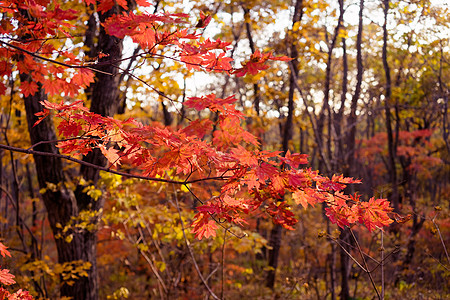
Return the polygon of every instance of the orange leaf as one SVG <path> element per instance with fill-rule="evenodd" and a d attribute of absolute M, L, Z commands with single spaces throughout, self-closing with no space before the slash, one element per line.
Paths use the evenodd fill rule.
<path fill-rule="evenodd" d="M 5 249 L 9 248 L 7 247 L 2 243 L 0 241 L 0 253 L 3 257 L 7 256 L 11 257 L 11 255 L 9 251 Z"/>
<path fill-rule="evenodd" d="M 82 88 L 85 88 L 89 86 L 90 84 L 94 82 L 95 74 L 91 70 L 82 68 L 84 69 L 81 69 L 72 77 L 71 82 L 76 84 Z"/>
<path fill-rule="evenodd" d="M 25 81 L 21 83 L 20 87 L 22 94 L 26 97 L 34 95 L 38 90 L 38 86 L 35 82 L 31 81 Z"/>
<path fill-rule="evenodd" d="M 120 156 L 117 154 L 119 151 L 111 147 L 110 148 L 106 148 L 105 146 L 100 144 L 99 147 L 102 153 L 113 166 L 118 166 L 116 165 L 120 164 Z"/>
<path fill-rule="evenodd" d="M 9 285 L 17 283 L 12 279 L 15 277 L 13 274 L 9 273 L 9 270 L 7 269 L 1 269 L 0 272 L 0 283 L 4 284 L 5 285 Z"/>

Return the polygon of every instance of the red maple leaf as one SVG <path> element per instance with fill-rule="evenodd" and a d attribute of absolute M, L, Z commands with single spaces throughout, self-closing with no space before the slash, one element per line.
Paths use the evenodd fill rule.
<path fill-rule="evenodd" d="M 225 53 L 220 53 L 217 57 L 217 55 L 211 52 L 204 55 L 203 56 L 203 60 L 204 58 L 202 65 L 208 71 L 217 71 L 215 72 L 231 71 L 232 69 L 230 62 L 234 61 L 233 60 L 233 59 L 229 57 L 225 57 Z"/>
<path fill-rule="evenodd" d="M 312 207 L 317 202 L 316 198 L 310 194 L 305 192 L 306 191 L 298 190 L 292 194 L 292 197 L 294 201 L 297 205 L 301 204 L 304 208 L 305 210 L 307 207 L 309 203 Z"/>
<path fill-rule="evenodd" d="M 71 82 L 76 84 L 77 85 L 82 88 L 86 88 L 87 87 L 92 83 L 94 82 L 95 75 L 94 72 L 88 69 L 82 68 L 72 77 Z"/>
<path fill-rule="evenodd" d="M 256 75 L 260 70 L 264 70 L 270 67 L 265 63 L 269 60 L 288 61 L 292 59 L 285 56 L 275 57 L 270 52 L 263 54 L 257 49 L 251 56 L 249 61 L 242 63 L 242 68 L 238 69 L 234 72 L 237 77 L 241 77 L 249 73 L 252 75 Z"/>
<path fill-rule="evenodd" d="M 127 1 L 125 0 L 103 0 L 99 2 L 97 9 L 97 11 L 102 12 L 106 12 L 108 11 L 116 5 L 118 5 L 125 9 L 126 11 L 127 7 Z"/>
<path fill-rule="evenodd" d="M 256 169 L 256 174 L 261 181 L 263 182 L 276 175 L 278 172 L 277 168 L 272 165 L 268 163 L 262 162 Z"/>
<path fill-rule="evenodd" d="M 344 207 L 335 205 L 333 205 L 330 207 L 325 208 L 326 215 L 330 220 L 333 224 L 337 224 L 339 227 L 343 228 L 346 226 L 350 225 L 348 218 L 350 210 L 348 207 Z"/>
<path fill-rule="evenodd" d="M 48 94 L 51 95 L 58 95 L 61 93 L 62 89 L 61 90 L 62 84 L 61 86 L 62 80 L 56 78 L 52 78 L 50 79 L 45 79 L 43 83 L 43 87 Z"/>
<path fill-rule="evenodd" d="M 7 247 L 2 243 L 0 241 L 0 253 L 3 257 L 7 256 L 11 257 L 11 255 L 9 251 L 5 249 L 9 248 Z"/>
<path fill-rule="evenodd" d="M 298 220 L 294 218 L 294 214 L 290 209 L 289 205 L 285 202 L 279 202 L 276 204 L 271 202 L 267 211 L 272 217 L 275 224 L 278 224 L 289 230 L 294 230 L 293 226 L 298 222 Z"/>
<path fill-rule="evenodd" d="M 387 215 L 394 209 L 389 206 L 389 202 L 385 199 L 374 199 L 373 197 L 367 202 L 361 202 L 360 211 L 360 218 L 359 222 L 365 225 L 370 232 L 377 228 L 381 228 L 388 225 L 394 221 Z"/>
<path fill-rule="evenodd" d="M 195 26 L 198 28 L 203 28 L 207 26 L 210 22 L 212 18 L 212 16 L 210 15 L 206 15 L 202 12 L 204 11 L 200 11 L 200 19 L 197 25 Z"/>
<path fill-rule="evenodd" d="M 8 272 L 10 271 L 7 269 L 1 269 L 0 272 L 0 283 L 4 284 L 5 285 L 9 285 L 14 284 L 16 283 L 13 278 L 16 277 L 12 274 Z"/>
<path fill-rule="evenodd" d="M 104 145 L 100 144 L 99 147 L 102 153 L 107 159 L 114 167 L 120 164 L 120 157 L 118 154 L 119 150 L 117 150 L 111 147 L 107 148 Z"/>
<path fill-rule="evenodd" d="M 29 97 L 27 96 L 34 95 L 38 90 L 38 85 L 33 81 L 22 81 L 20 87 L 21 91 L 24 96 L 25 97 Z"/>
<path fill-rule="evenodd" d="M 281 157 L 280 160 L 287 164 L 288 164 L 294 168 L 298 168 L 300 164 L 307 164 L 308 162 L 307 157 L 308 159 L 308 155 L 304 154 L 301 154 L 297 153 L 291 154 L 289 150 L 288 150 L 285 156 L 286 157 Z"/>
<path fill-rule="evenodd" d="M 209 219 L 209 215 L 202 212 L 198 212 L 194 218 L 195 219 L 192 225 L 193 229 L 192 228 L 192 233 L 195 233 L 195 237 L 200 240 L 204 237 L 207 238 L 216 236 L 216 229 L 218 228 L 215 222 L 215 221 Z"/>

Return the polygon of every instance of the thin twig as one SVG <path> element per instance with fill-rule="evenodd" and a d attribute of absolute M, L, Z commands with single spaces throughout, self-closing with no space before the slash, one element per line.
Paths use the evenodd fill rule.
<path fill-rule="evenodd" d="M 189 252 L 191 257 L 193 261 L 194 266 L 202 282 L 212 297 L 217 300 L 221 299 L 212 291 L 207 282 L 203 276 L 199 268 L 194 255 L 191 248 L 185 232 L 183 219 L 182 218 L 181 211 L 179 205 L 178 198 L 176 193 L 174 190 L 174 197 L 176 202 L 176 206 L 179 216 L 184 239 Z"/>
<path fill-rule="evenodd" d="M 225 268 L 225 253 L 226 237 L 227 231 L 225 228 L 224 233 L 224 238 L 222 248 L 221 256 L 222 264 L 222 268 L 221 273 L 222 271 L 221 282 L 221 299 L 224 299 L 224 286 Z"/>
<path fill-rule="evenodd" d="M 152 271 L 156 277 L 158 282 L 158 286 L 163 288 L 164 292 L 164 294 L 167 294 L 167 289 L 165 284 L 156 267 L 153 263 L 153 262 L 146 254 L 143 250 L 138 247 L 137 247 L 140 254 L 142 255 L 149 265 Z M 139 239 L 135 241 L 136 240 L 132 239 L 131 234 L 129 231 L 127 226 L 125 226 L 125 225 L 128 221 L 128 220 L 123 223 L 124 224 L 124 228 L 128 237 L 128 240 L 134 244 L 137 244 L 139 241 Z M 163 294 L 161 290 L 160 291 L 161 297 L 163 297 Z"/>
<path fill-rule="evenodd" d="M 337 239 L 334 239 L 334 238 L 330 236 L 331 240 L 333 240 L 337 245 L 341 247 L 341 248 L 349 257 L 350 258 L 354 261 L 356 265 L 362 269 L 363 271 L 367 273 L 369 271 L 359 263 L 340 243 Z"/>
<path fill-rule="evenodd" d="M 373 287 L 376 292 L 378 299 L 382 300 L 381 299 L 381 297 L 375 283 L 371 273 L 372 272 L 368 271 L 368 266 L 361 248 L 351 228 L 349 228 L 349 230 L 352 235 L 353 239 L 354 239 L 357 246 L 359 252 L 363 261 L 364 267 L 365 265 L 366 272 L 368 275 L 370 280 Z"/>
<path fill-rule="evenodd" d="M 435 227 L 438 233 L 440 240 L 445 252 L 447 260 L 449 263 L 450 265 L 450 259 L 445 243 L 443 239 L 439 228 L 435 221 L 436 217 L 440 214 L 438 212 L 433 218 L 432 220 L 431 220 Z"/>

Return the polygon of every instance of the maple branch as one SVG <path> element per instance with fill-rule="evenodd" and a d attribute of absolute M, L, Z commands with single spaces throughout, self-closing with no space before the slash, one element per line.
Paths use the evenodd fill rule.
<path fill-rule="evenodd" d="M 82 136 L 79 136 L 70 138 L 54 140 L 40 141 L 32 145 L 26 149 L 27 151 L 32 149 L 39 145 L 45 144 L 49 144 L 62 142 L 67 141 L 76 140 L 80 139 L 81 140 L 98 140 L 98 138 L 90 137 L 83 137 L 84 133 Z"/>
<path fill-rule="evenodd" d="M 76 37 L 82 37 L 85 35 L 80 34 L 76 34 L 69 37 L 70 36 L 56 36 L 44 38 L 36 38 L 36 37 L 28 39 L 20 39 L 6 36 L 0 37 L 0 39 L 8 39 L 8 40 L 17 42 L 22 43 L 28 43 L 38 41 L 46 41 L 44 42 L 51 40 L 61 40 L 68 39 Z"/>
<path fill-rule="evenodd" d="M 52 63 L 70 68 L 79 69 L 88 69 L 95 72 L 101 73 L 106 75 L 110 75 L 112 76 L 113 74 L 107 72 L 101 71 L 95 68 L 83 65 L 73 65 L 62 62 L 57 61 L 49 58 L 44 57 L 32 52 L 17 46 L 11 44 L 0 40 L 0 44 L 2 44 L 11 48 L 21 51 L 34 57 L 41 60 L 47 61 Z"/>
<path fill-rule="evenodd" d="M 3 149 L 21 153 L 43 156 L 60 158 L 74 162 L 80 165 L 82 165 L 96 169 L 102 171 L 131 178 L 141 179 L 151 181 L 184 185 L 200 182 L 212 180 L 227 180 L 231 176 L 224 176 L 208 177 L 190 180 L 181 181 L 177 180 L 173 180 L 160 178 L 151 177 L 123 172 L 110 169 L 109 167 L 104 167 L 100 166 L 71 157 L 66 155 L 62 155 L 57 153 L 52 153 L 32 150 L 26 149 L 0 144 L 0 149 Z"/>
<path fill-rule="evenodd" d="M 17 50 L 28 54 L 36 58 L 56 64 L 70 68 L 78 69 L 82 68 L 86 68 L 94 71 L 108 75 L 114 75 L 107 72 L 101 71 L 86 65 L 75 65 L 69 64 L 44 57 L 35 53 L 20 47 L 0 40 L 0 43 Z M 96 62 L 86 62 L 84 63 L 97 66 L 110 65 L 128 60 L 134 59 L 138 57 L 141 57 L 145 55 L 151 54 L 152 49 L 146 52 L 142 53 L 137 53 L 130 56 L 110 61 Z M 34 39 L 37 40 L 49 40 L 54 38 L 47 38 L 45 39 Z M 26 40 L 24 41 L 19 41 L 22 43 L 31 42 Z M 14 41 L 16 39 L 9 39 Z"/>
<path fill-rule="evenodd" d="M 229 69 L 216 68 L 212 67 L 204 67 L 202 64 L 198 63 L 186 62 L 181 60 L 174 57 L 167 56 L 162 54 L 154 53 L 148 53 L 152 56 L 150 57 L 156 57 L 169 59 L 174 61 L 188 65 L 199 67 L 209 72 L 215 71 L 220 72 L 225 72 L 229 73 L 236 69 L 233 68 Z"/>
<path fill-rule="evenodd" d="M 327 234 L 328 239 L 329 238 L 337 244 L 347 255 L 350 258 L 354 261 L 357 266 L 361 268 L 364 272 L 368 272 L 368 270 L 367 270 L 352 256 L 350 252 L 347 251 L 343 245 L 342 246 L 338 239 L 334 238 L 331 234 Z M 345 244 L 349 245 L 348 243 L 344 242 Z"/>

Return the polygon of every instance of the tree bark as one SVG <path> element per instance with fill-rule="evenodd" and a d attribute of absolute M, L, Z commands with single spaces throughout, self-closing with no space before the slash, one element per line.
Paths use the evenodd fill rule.
<path fill-rule="evenodd" d="M 390 68 L 387 59 L 387 21 L 389 6 L 389 0 L 383 0 L 384 10 L 383 38 L 382 56 L 383 66 L 385 74 L 386 79 L 385 90 L 385 96 L 384 103 L 386 122 L 386 127 L 388 143 L 388 166 L 389 180 L 391 184 L 392 191 L 390 197 L 395 212 L 399 212 L 399 204 L 398 193 L 397 178 L 395 162 L 396 156 L 396 152 L 391 122 L 391 115 L 389 102 L 391 99 L 392 94 L 391 89 L 391 83 Z"/>
<path fill-rule="evenodd" d="M 249 41 L 249 45 L 252 52 L 253 54 L 256 50 L 251 32 L 250 21 L 249 22 L 250 16 L 250 12 L 248 8 L 244 6 L 243 7 L 245 22 L 246 34 Z M 254 97 L 254 107 L 258 117 L 259 115 L 260 117 L 260 100 L 261 102 L 258 82 L 253 83 Z"/>
<path fill-rule="evenodd" d="M 92 249 L 86 249 L 85 244 L 85 237 L 81 234 L 70 230 L 64 235 L 61 230 L 61 226 L 65 226 L 70 220 L 72 216 L 77 216 L 79 212 L 75 196 L 72 190 L 67 187 L 65 183 L 65 176 L 63 172 L 63 164 L 61 159 L 53 157 L 47 157 L 35 155 L 34 158 L 39 185 L 40 189 L 46 189 L 45 193 L 41 194 L 48 214 L 49 223 L 55 238 L 58 256 L 58 262 L 62 264 L 75 261 L 87 261 L 91 262 L 92 266 L 88 271 L 89 277 L 82 277 L 75 281 L 74 285 L 61 284 L 61 296 L 73 297 L 73 299 L 98 299 L 98 284 L 96 272 L 97 271 L 95 261 L 95 252 L 91 253 Z M 43 107 L 39 102 L 47 98 L 41 87 L 36 94 L 25 98 L 24 100 L 31 143 L 34 144 L 43 141 L 51 141 L 57 139 L 51 118 L 47 118 L 38 125 L 34 127 L 33 126 L 37 119 L 35 113 L 42 111 Z M 58 148 L 51 143 L 37 145 L 34 150 L 51 153 L 59 154 Z M 70 243 L 66 242 L 65 237 L 71 234 L 74 236 Z M 21 80 L 26 82 L 28 75 L 21 74 Z"/>
<path fill-rule="evenodd" d="M 359 19 L 356 45 L 357 51 L 356 59 L 357 65 L 357 73 L 356 80 L 357 80 L 354 93 L 352 97 L 351 108 L 349 117 L 347 119 L 347 130 L 345 154 L 346 167 L 344 170 L 344 176 L 354 176 L 355 149 L 356 131 L 357 118 L 356 115 L 357 105 L 361 92 L 361 86 L 363 77 L 362 48 L 363 18 L 364 4 L 364 0 L 360 0 Z M 348 229 L 344 229 L 340 235 L 344 249 L 341 248 L 340 252 L 341 274 L 341 288 L 340 299 L 350 299 L 349 288 L 349 284 L 350 266 L 348 254 L 346 252 L 350 251 L 348 244 L 350 242 Z M 343 1 L 340 1 L 341 5 L 341 10 L 343 10 Z"/>
<path fill-rule="evenodd" d="M 72 285 L 61 283 L 60 294 L 73 299 L 94 300 L 98 299 L 98 291 L 99 285 L 97 273 L 96 254 L 97 235 L 95 231 L 83 230 L 70 230 L 63 234 L 61 228 L 65 226 L 83 210 L 88 210 L 98 213 L 104 204 L 104 199 L 94 200 L 83 192 L 85 185 L 78 185 L 74 193 L 66 184 L 66 180 L 61 159 L 47 156 L 34 156 L 35 164 L 38 177 L 39 187 L 47 190 L 42 196 L 48 215 L 50 225 L 55 238 L 59 264 L 89 262 L 92 266 L 87 270 L 88 276 L 75 279 Z M 120 99 L 119 92 L 120 77 L 116 67 L 113 62 L 121 59 L 123 46 L 121 39 L 107 35 L 103 27 L 99 26 L 98 41 L 95 51 L 91 49 L 90 53 L 97 53 L 101 52 L 108 55 L 99 60 L 100 64 L 95 68 L 100 71 L 96 73 L 95 83 L 85 91 L 91 101 L 91 111 L 105 116 L 112 116 L 118 111 Z M 31 142 L 33 144 L 43 141 L 51 141 L 57 139 L 51 118 L 47 118 L 35 127 L 32 127 L 37 120 L 35 113 L 42 111 L 43 107 L 39 102 L 47 98 L 41 87 L 37 93 L 24 99 Z M 89 184 L 95 184 L 99 178 L 99 171 L 82 165 L 79 170 L 80 176 Z M 106 160 L 100 151 L 94 150 L 82 159 L 87 162 L 102 166 L 106 166 Z M 51 153 L 59 154 L 58 148 L 52 143 L 37 145 L 34 150 Z M 98 15 L 100 22 L 118 12 L 118 8 L 114 8 L 106 13 Z M 94 24 L 90 24 L 86 37 L 86 44 L 91 44 Z M 21 74 L 21 82 L 30 80 L 29 75 Z M 73 238 L 68 243 L 65 238 L 69 235 Z M 98 222 L 99 217 L 92 222 Z"/>
<path fill-rule="evenodd" d="M 323 103 L 318 122 L 317 123 L 318 135 L 317 139 L 318 141 L 318 145 L 323 145 L 323 132 L 325 125 L 325 117 L 328 116 L 328 126 L 327 126 L 329 138 L 327 142 L 327 150 L 328 158 L 322 156 L 322 159 L 326 159 L 331 160 L 331 121 L 331 109 L 329 103 L 330 89 L 331 83 L 332 54 L 335 47 L 338 35 L 343 22 L 343 15 L 344 11 L 340 9 L 340 13 L 338 19 L 338 23 L 335 28 L 331 43 L 328 44 L 327 63 L 325 74 L 324 93 L 324 98 Z M 324 161 L 319 161 L 319 171 L 323 172 L 323 167 L 329 165 Z M 331 173 L 333 171 L 327 168 L 327 173 Z M 324 151 L 324 149 L 319 149 L 319 151 Z M 328 37 L 327 40 L 328 43 Z"/>
<path fill-rule="evenodd" d="M 298 51 L 295 44 L 291 43 L 291 49 L 292 67 L 290 77 L 288 100 L 288 115 L 283 130 L 283 135 L 282 144 L 284 155 L 288 150 L 289 146 L 289 142 L 292 138 L 293 132 L 294 100 L 294 94 L 296 87 L 295 81 L 298 73 Z M 269 269 L 266 280 L 266 286 L 272 289 L 274 288 L 276 271 L 278 264 L 278 260 L 281 243 L 282 233 L 282 227 L 275 223 L 271 232 L 269 244 L 271 248 L 269 251 L 268 261 Z M 297 0 L 295 6 L 292 25 L 301 21 L 302 16 L 303 0 Z"/>

